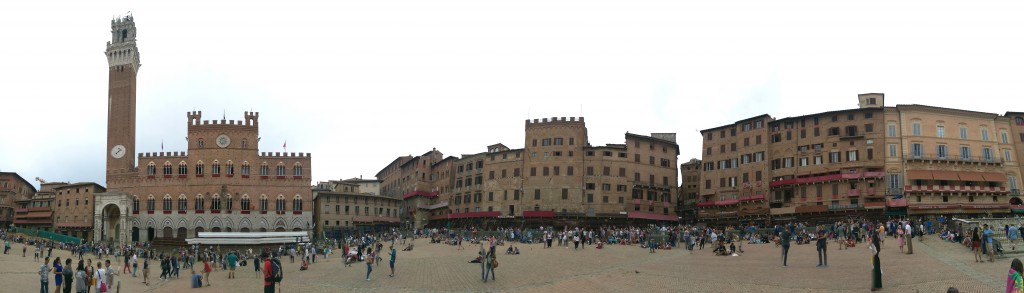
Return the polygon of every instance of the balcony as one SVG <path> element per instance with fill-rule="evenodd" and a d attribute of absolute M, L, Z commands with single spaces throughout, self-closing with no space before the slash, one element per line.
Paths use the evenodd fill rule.
<path fill-rule="evenodd" d="M 840 137 L 841 140 L 852 139 L 862 138 L 864 137 L 864 133 L 853 131 L 848 131 L 843 133 Z"/>
<path fill-rule="evenodd" d="M 992 157 L 987 158 L 972 156 L 962 157 L 957 155 L 947 154 L 933 154 L 919 153 L 917 154 L 911 153 L 909 154 L 903 154 L 906 161 L 916 161 L 939 162 L 965 163 L 982 164 L 1000 164 L 1004 163 L 1003 159 Z"/>
<path fill-rule="evenodd" d="M 861 204 L 846 204 L 844 205 L 830 205 L 828 206 L 828 210 L 847 210 L 858 209 L 862 209 L 865 207 Z"/>
<path fill-rule="evenodd" d="M 848 189 L 847 196 L 850 197 L 857 197 L 861 195 L 861 191 L 858 189 L 850 189 L 849 191 Z"/>
<path fill-rule="evenodd" d="M 886 191 L 886 195 L 897 195 L 902 194 L 902 190 L 898 188 L 887 188 Z"/>
<path fill-rule="evenodd" d="M 920 186 L 916 185 L 905 186 L 905 192 L 910 193 L 932 192 L 955 193 L 996 193 L 1005 194 L 1010 192 L 1004 187 L 976 186 L 960 186 L 938 185 L 924 185 Z"/>

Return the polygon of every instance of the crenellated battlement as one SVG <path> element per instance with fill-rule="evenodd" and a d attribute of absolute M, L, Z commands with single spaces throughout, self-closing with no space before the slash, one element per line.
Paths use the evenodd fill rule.
<path fill-rule="evenodd" d="M 279 152 L 261 152 L 259 156 L 261 159 L 264 158 L 311 158 L 311 153 L 306 153 L 298 152 L 300 153 L 290 152 L 292 153 L 284 152 L 285 153 Z"/>
<path fill-rule="evenodd" d="M 584 121 L 584 117 L 554 117 L 550 118 L 532 119 L 532 121 L 529 119 L 526 120 L 526 127 L 558 124 L 572 124 L 583 125 Z"/>
<path fill-rule="evenodd" d="M 139 153 L 138 155 L 139 159 L 150 159 L 171 158 L 183 158 L 187 157 L 187 152 L 181 151 L 175 151 L 173 152 L 153 152 Z"/>
<path fill-rule="evenodd" d="M 258 122 L 259 112 L 250 112 L 246 111 L 244 115 L 245 120 L 229 120 L 225 119 L 217 120 L 202 120 L 202 111 L 190 111 L 186 114 L 188 122 L 188 126 L 192 127 L 193 126 L 219 125 L 236 126 L 247 126 L 258 127 Z"/>

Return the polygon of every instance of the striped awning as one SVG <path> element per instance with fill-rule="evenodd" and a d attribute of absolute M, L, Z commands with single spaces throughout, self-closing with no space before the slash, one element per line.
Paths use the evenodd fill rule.
<path fill-rule="evenodd" d="M 906 172 L 908 180 L 931 180 L 933 179 L 932 174 L 932 172 L 927 170 L 907 170 Z"/>

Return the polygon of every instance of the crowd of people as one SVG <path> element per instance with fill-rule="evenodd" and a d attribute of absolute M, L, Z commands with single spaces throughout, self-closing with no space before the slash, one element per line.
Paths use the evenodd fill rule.
<path fill-rule="evenodd" d="M 814 225 L 796 222 L 771 226 L 755 225 L 709 227 L 704 225 L 561 227 L 549 226 L 500 228 L 487 231 L 471 227 L 464 229 L 433 228 L 408 231 L 391 230 L 386 232 L 355 234 L 338 239 L 324 239 L 308 243 L 263 247 L 254 253 L 252 248 L 221 251 L 221 247 L 196 245 L 166 249 L 155 249 L 147 243 L 114 244 L 102 243 L 67 244 L 0 232 L 0 239 L 4 239 L 4 254 L 11 254 L 12 244 L 20 244 L 24 258 L 30 249 L 35 260 L 42 262 L 39 272 L 44 290 L 49 290 L 49 279 L 64 292 L 105 292 L 117 284 L 114 280 L 121 277 L 142 278 L 142 283 L 150 285 L 150 262 L 159 265 L 160 273 L 156 278 L 162 282 L 179 279 L 181 269 L 191 272 L 193 285 L 211 286 L 210 273 L 225 270 L 228 279 L 235 279 L 235 268 L 251 263 L 256 274 L 264 277 L 265 290 L 272 290 L 279 283 L 280 259 L 286 257 L 302 271 L 310 269 L 320 255 L 327 261 L 335 249 L 340 250 L 345 268 L 362 261 L 366 266 L 366 280 L 371 281 L 373 269 L 387 257 L 390 269 L 389 278 L 395 275 L 396 245 L 406 245 L 403 251 L 412 251 L 418 238 L 428 238 L 430 243 L 450 245 L 464 251 L 467 243 L 481 247 L 470 263 L 481 263 L 483 282 L 496 280 L 494 272 L 498 265 L 495 247 L 508 245 L 505 255 L 520 255 L 521 251 L 516 245 L 540 245 L 543 249 L 560 248 L 582 250 L 589 246 L 602 250 L 606 245 L 633 246 L 653 252 L 679 247 L 691 254 L 709 245 L 711 254 L 721 256 L 741 256 L 744 245 L 773 244 L 781 249 L 782 266 L 787 268 L 790 245 L 815 245 L 818 256 L 818 267 L 828 268 L 827 245 L 833 242 L 840 250 L 866 244 L 872 255 L 872 290 L 881 289 L 881 279 L 879 255 L 886 238 L 891 237 L 901 253 L 913 254 L 913 240 L 924 241 L 927 235 L 936 234 L 940 240 L 962 244 L 973 252 L 976 262 L 994 262 L 994 254 L 1002 249 L 993 236 L 1001 229 L 1013 250 L 1021 235 L 1018 225 L 969 227 L 940 218 L 938 224 L 922 219 L 913 220 L 904 218 L 879 221 L 863 219 L 849 219 Z M 77 267 L 72 259 L 52 258 L 54 249 L 69 251 L 78 261 Z M 1010 277 L 1022 273 L 1022 269 L 1011 269 Z"/>

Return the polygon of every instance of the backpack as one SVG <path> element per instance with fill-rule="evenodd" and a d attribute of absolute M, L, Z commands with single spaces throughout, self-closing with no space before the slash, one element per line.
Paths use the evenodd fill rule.
<path fill-rule="evenodd" d="M 276 258 L 275 258 L 271 260 L 272 267 L 271 276 L 271 281 L 275 283 L 280 283 L 283 279 L 283 271 L 281 265 L 280 260 Z"/>

